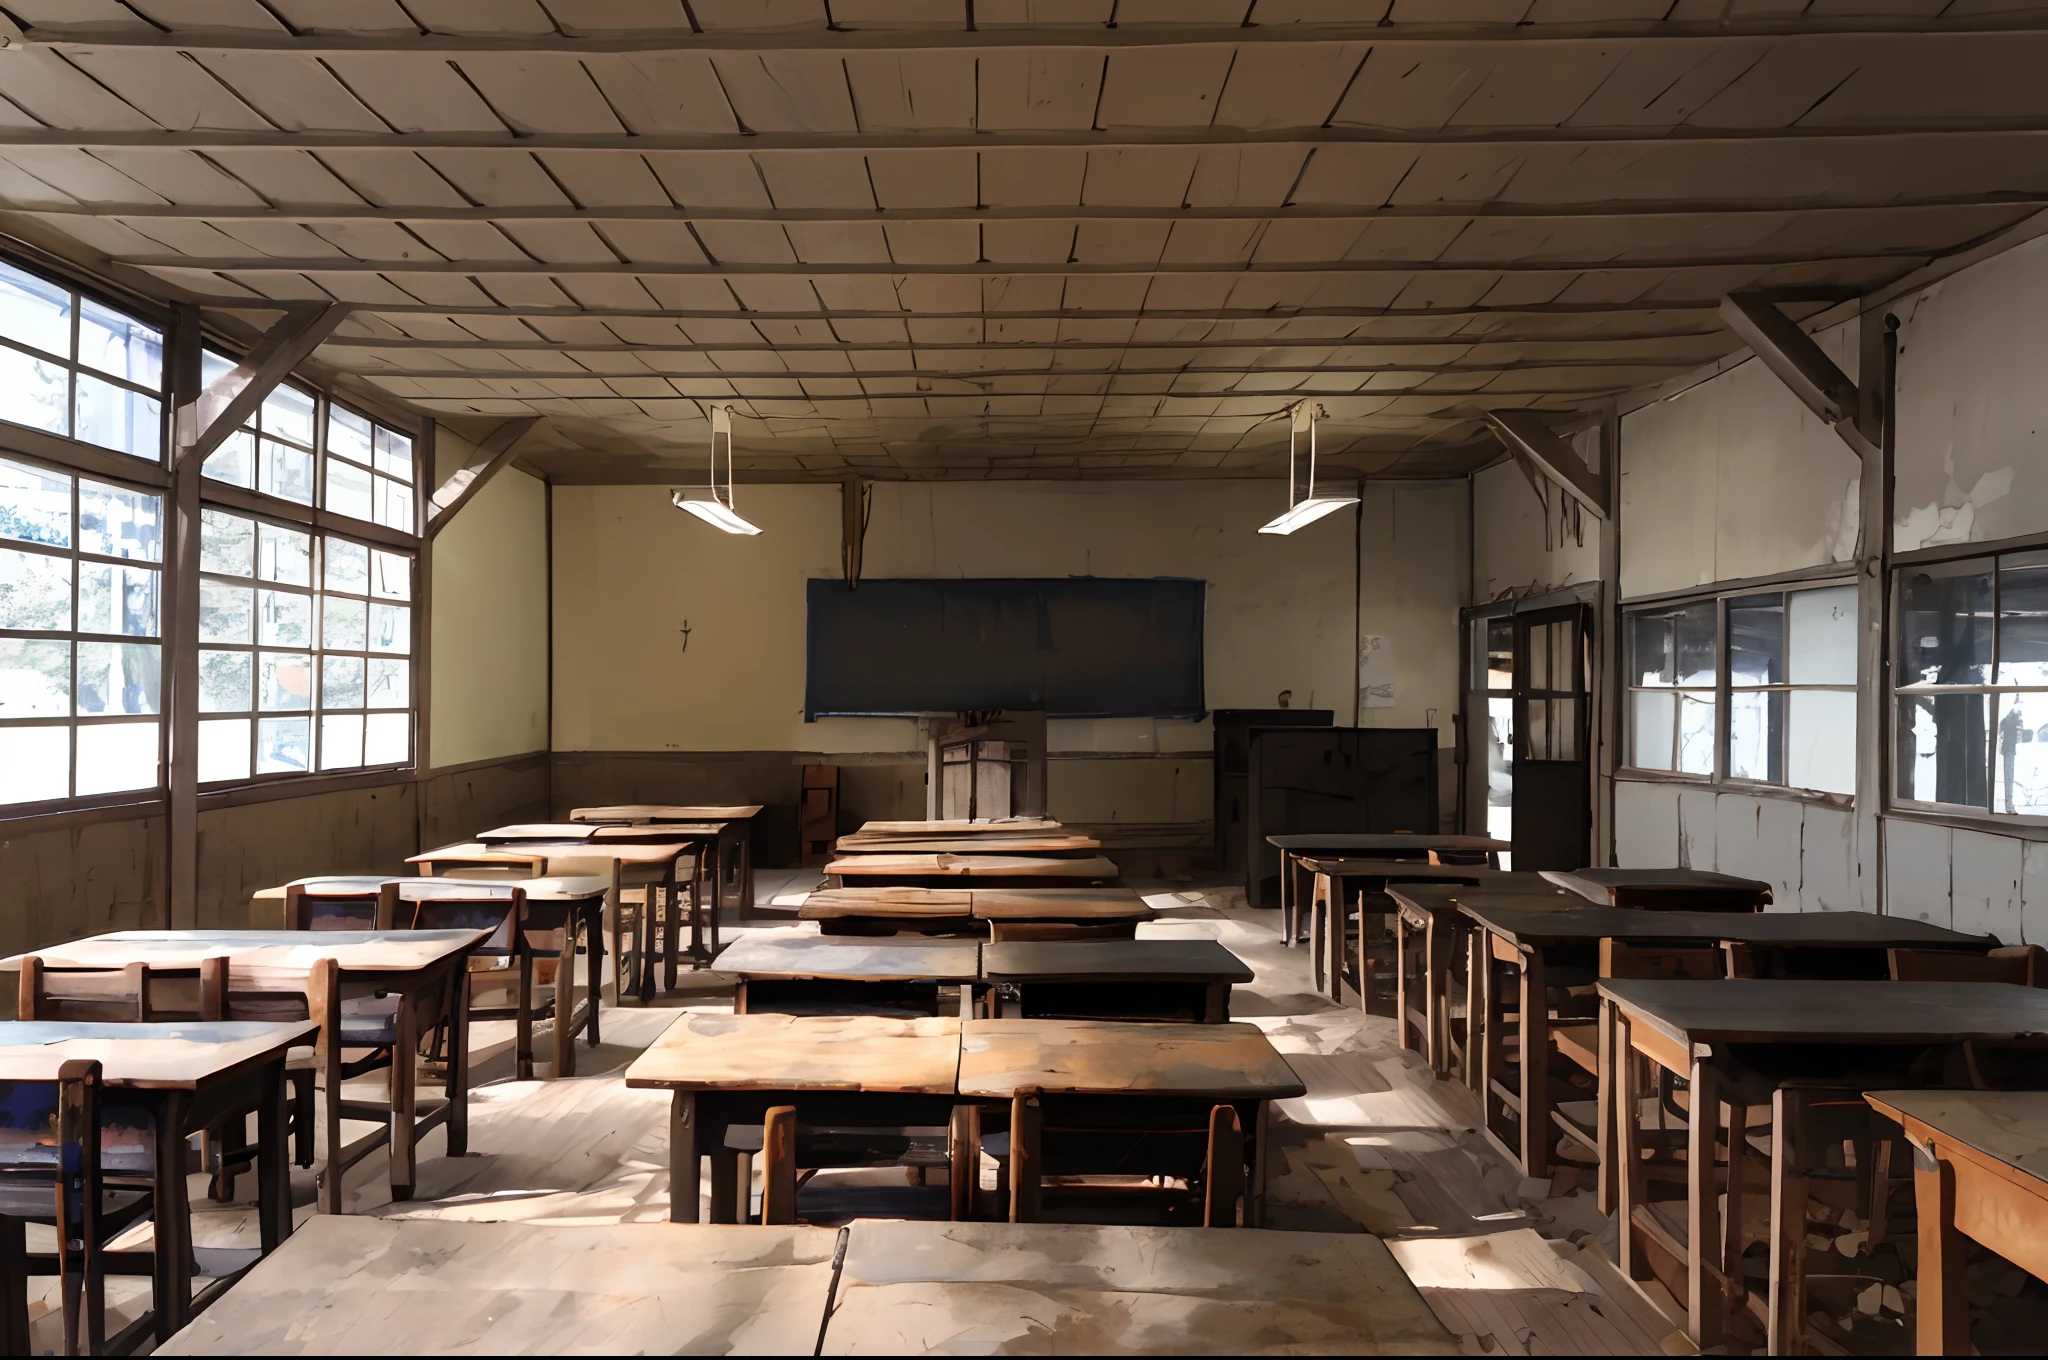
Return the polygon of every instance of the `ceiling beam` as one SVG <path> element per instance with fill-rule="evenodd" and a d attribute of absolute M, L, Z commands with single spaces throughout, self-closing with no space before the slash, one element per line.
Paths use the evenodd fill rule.
<path fill-rule="evenodd" d="M 1255 350 L 1305 348 L 1440 348 L 1469 349 L 1479 345 L 1636 345 L 1648 340 L 1723 339 L 1720 326 L 1700 329 L 1608 335 L 1546 335 L 1517 339 L 1484 332 L 1469 336 L 1376 339 L 1345 337 L 1285 337 L 1242 339 L 1147 341 L 1019 340 L 1008 341 L 756 342 L 678 341 L 587 343 L 544 339 L 502 341 L 478 338 L 453 340 L 336 335 L 324 343 L 327 350 L 391 350 L 666 354 L 689 353 L 916 353 L 936 350 L 1009 354 L 1147 350 Z M 744 321 L 757 319 L 750 314 L 728 315 L 722 319 Z M 992 319 L 1009 320 L 1015 317 L 996 314 Z"/>
<path fill-rule="evenodd" d="M 403 400 L 422 405 L 476 401 L 552 402 L 682 400 L 711 402 L 828 404 L 850 402 L 862 403 L 928 399 L 949 400 L 1000 399 L 1011 396 L 1083 396 L 1107 399 L 1242 400 L 1271 398 L 1294 400 L 1288 392 L 1119 393 L 1112 392 L 1043 394 L 910 392 L 847 396 L 799 396 L 626 398 L 615 396 L 591 397 L 558 397 L 534 395 L 459 397 L 390 393 Z M 1319 394 L 1327 401 L 1374 402 L 1393 397 L 1433 397 L 1447 400 L 1484 399 L 1502 396 L 1569 398 L 1618 393 L 1633 388 L 1634 383 L 1562 388 L 1555 382 L 1531 387 L 1488 386 L 1481 390 L 1458 387 L 1412 387 L 1357 390 Z M 1027 415 L 973 418 L 1048 420 L 1061 418 L 1056 416 Z M 1115 374 L 1083 372 L 1064 376 L 1109 380 Z M 436 414 L 463 414 L 444 405 L 431 407 Z M 405 380 L 409 374 L 380 375 L 388 380 Z M 1130 418 L 1148 421 L 1157 418 L 1153 413 Z M 1334 413 L 1334 420 L 1358 418 Z M 1465 418 L 1478 419 L 1481 413 L 1474 410 Z M 1284 413 L 1284 405 L 1275 407 L 1273 414 Z"/>
<path fill-rule="evenodd" d="M 1592 472 L 1568 442 L 1558 436 L 1536 413 L 1525 410 L 1487 410 L 1484 419 L 1518 462 L 1526 460 L 1525 475 L 1530 464 L 1579 502 L 1598 519 L 1607 519 L 1605 475 Z"/>
<path fill-rule="evenodd" d="M 293 34 L 280 30 L 183 28 L 171 33 L 141 27 L 72 32 L 30 25 L 0 43 L 60 51 L 138 48 L 200 54 L 213 51 L 280 52 L 314 57 L 363 53 L 403 53 L 449 56 L 496 53 L 603 54 L 813 52 L 819 53 L 1174 48 L 1363 44 L 1391 48 L 1481 44 L 1549 49 L 1628 41 L 1709 49 L 1759 37 L 1804 44 L 1852 37 L 1875 41 L 1921 40 L 1931 36 L 2040 34 L 2048 24 L 2032 16 L 1993 14 L 1977 18 L 1927 20 L 1914 16 L 1749 18 L 1702 22 L 1616 21 L 1569 24 L 1384 23 L 1173 26 L 1084 25 L 908 29 L 814 28 L 790 31 L 660 29 L 574 37 L 559 33 L 446 34 L 413 32 Z"/>
<path fill-rule="evenodd" d="M 177 409 L 175 423 L 176 451 L 174 461 L 203 460 L 246 423 L 272 391 L 320 345 L 352 310 L 348 303 L 292 307 L 264 333 L 239 364 L 203 390 L 193 402 Z"/>
<path fill-rule="evenodd" d="M 1268 366 L 1061 368 L 1050 365 L 1012 368 L 969 369 L 965 368 L 819 371 L 782 369 L 747 371 L 717 369 L 679 373 L 658 371 L 614 372 L 584 368 L 527 369 L 442 367 L 433 369 L 400 367 L 335 369 L 339 372 L 365 379 L 387 378 L 450 379 L 454 378 L 645 381 L 651 379 L 696 382 L 768 380 L 913 379 L 972 382 L 996 379 L 1100 375 L 1115 377 L 1258 377 L 1268 373 L 1295 371 L 1283 363 Z M 1479 363 L 1419 363 L 1368 365 L 1307 364 L 1301 368 L 1316 375 L 1372 375 L 1402 373 L 1489 373 L 1581 368 L 1689 369 L 1698 365 L 1698 356 L 1648 357 L 1632 361 L 1619 355 L 1613 358 L 1577 358 Z"/>
<path fill-rule="evenodd" d="M 1059 319 L 1278 323 L 1300 319 L 1335 319 L 1359 322 L 1498 316 L 1626 316 L 1719 311 L 1719 296 L 1656 302 L 1539 303 L 1426 307 L 1313 306 L 1258 308 L 1151 309 L 1083 308 L 941 311 L 830 309 L 796 311 L 750 310 L 738 305 L 722 310 L 651 307 L 507 305 L 459 305 L 423 302 L 356 304 L 360 314 L 398 316 L 629 319 L 784 321 L 888 320 L 905 321 Z M 236 298 L 208 302 L 213 311 L 274 311 L 281 304 L 260 298 Z M 1804 300 L 1818 306 L 1858 296 L 1852 288 L 1812 289 Z"/>
<path fill-rule="evenodd" d="M 540 417 L 526 417 L 509 420 L 499 426 L 479 444 L 468 464 L 455 472 L 432 493 L 426 507 L 428 519 L 426 533 L 429 538 L 437 536 L 464 506 L 470 502 L 516 455 L 522 445 L 541 423 Z"/>
<path fill-rule="evenodd" d="M 1567 202 L 1554 204 L 1437 202 L 1368 206 L 1319 203 L 1241 206 L 1113 206 L 1091 205 L 967 206 L 903 208 L 766 208 L 635 204 L 586 207 L 566 204 L 507 206 L 282 205 L 273 207 L 223 207 L 195 204 L 113 204 L 102 202 L 9 205 L 4 209 L 49 218 L 78 217 L 111 218 L 129 222 L 172 221 L 313 225 L 362 221 L 527 223 L 532 222 L 714 222 L 765 225 L 797 223 L 846 224 L 951 221 L 1340 221 L 1459 219 L 1560 221 L 1741 215 L 1850 213 L 1876 215 L 1963 208 L 2027 207 L 2048 204 L 2048 191 L 1998 190 L 1989 192 L 1818 203 L 1803 199 Z"/>
<path fill-rule="evenodd" d="M 1254 130 L 1213 127 L 1094 130 L 978 130 L 970 128 L 911 131 L 696 134 L 654 133 L 454 132 L 389 133 L 323 130 L 85 130 L 0 125 L 0 147 L 79 150 L 193 150 L 281 149 L 298 151 L 377 150 L 424 152 L 486 150 L 551 151 L 829 152 L 903 150 L 1226 148 L 1257 149 L 1354 145 L 1408 147 L 1459 145 L 1575 149 L 1593 145 L 1656 151 L 1679 145 L 1741 147 L 1762 143 L 1918 140 L 1953 148 L 1960 139 L 2004 136 L 2033 141 L 2048 131 L 2048 118 L 2021 118 L 1959 125 L 1935 120 L 1835 125 L 1819 124 L 1699 131 L 1680 126 L 1647 135 L 1638 127 L 1555 129 L 1436 128 L 1400 129 L 1339 126 Z"/>
<path fill-rule="evenodd" d="M 1858 426 L 1860 399 L 1858 384 L 1841 369 L 1797 322 L 1785 315 L 1767 293 L 1747 292 L 1730 294 L 1722 300 L 1721 317 L 1783 385 L 1861 456 L 1870 457 L 1878 451 Z"/>

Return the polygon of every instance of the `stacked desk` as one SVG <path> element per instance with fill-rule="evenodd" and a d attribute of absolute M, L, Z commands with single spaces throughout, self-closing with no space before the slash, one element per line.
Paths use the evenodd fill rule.
<path fill-rule="evenodd" d="M 1480 866 L 1439 865 L 1420 859 L 1404 860 L 1297 854 L 1291 858 L 1295 870 L 1310 874 L 1310 967 L 1317 989 L 1341 1004 L 1347 961 L 1351 966 L 1361 1010 L 1370 1012 L 1375 993 L 1375 973 L 1366 917 L 1377 914 L 1396 916 L 1398 909 L 1386 894 L 1390 885 L 1421 883 L 1475 887 L 1501 879 L 1501 872 Z"/>
<path fill-rule="evenodd" d="M 751 910 L 754 903 L 754 869 L 751 851 L 752 825 L 764 810 L 763 805 L 685 805 L 629 804 L 572 809 L 571 822 L 659 826 L 664 832 L 682 835 L 710 851 L 712 888 L 710 906 L 716 913 L 731 895 L 742 910 Z"/>
<path fill-rule="evenodd" d="M 1445 858 L 1497 869 L 1499 853 L 1511 850 L 1510 842 L 1475 836 L 1408 833 L 1310 832 L 1270 835 L 1266 840 L 1280 851 L 1283 937 L 1290 946 L 1299 941 L 1302 915 L 1310 885 L 1304 869 L 1294 860 L 1300 855 L 1436 862 Z"/>
<path fill-rule="evenodd" d="M 1384 888 L 1394 906 L 1397 987 L 1396 1013 L 1400 1046 L 1422 1053 L 1438 1076 L 1449 1075 L 1455 1060 L 1467 1085 L 1478 1090 L 1476 1055 L 1470 1050 L 1472 1004 L 1471 981 L 1480 971 L 1478 944 L 1459 908 L 1460 900 L 1482 889 L 1438 882 L 1394 881 Z M 1483 888 L 1488 900 L 1509 901 L 1532 910 L 1568 909 L 1583 902 L 1534 874 L 1504 873 L 1488 881 Z M 1467 951 L 1466 1031 L 1461 1034 L 1453 1022 L 1450 988 L 1452 962 L 1461 946 Z"/>

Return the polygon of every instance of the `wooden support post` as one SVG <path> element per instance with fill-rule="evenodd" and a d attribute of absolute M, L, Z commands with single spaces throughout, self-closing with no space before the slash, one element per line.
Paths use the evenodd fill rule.
<path fill-rule="evenodd" d="M 1218 1104 L 1212 1108 L 1208 1128 L 1208 1141 L 1204 1185 L 1204 1225 L 1210 1227 L 1233 1227 L 1238 1225 L 1238 1203 L 1245 1190 L 1244 1155 L 1245 1141 L 1240 1119 L 1234 1105 Z"/>
<path fill-rule="evenodd" d="M 1011 1112 L 1009 1181 L 1010 1195 L 1010 1222 L 1036 1222 L 1040 1215 L 1040 1170 L 1042 1163 L 1042 1111 L 1037 1088 L 1023 1088 L 1014 1093 Z"/>
<path fill-rule="evenodd" d="M 767 1109 L 763 1124 L 763 1182 L 761 1220 L 763 1224 L 792 1224 L 796 1222 L 797 1168 L 796 1161 L 797 1116 L 794 1106 L 782 1105 Z"/>

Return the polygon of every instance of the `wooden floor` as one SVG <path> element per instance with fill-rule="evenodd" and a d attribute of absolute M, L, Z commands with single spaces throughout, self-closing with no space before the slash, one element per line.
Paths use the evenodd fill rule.
<path fill-rule="evenodd" d="M 1310 1088 L 1307 1096 L 1280 1104 L 1270 1165 L 1268 1227 L 1282 1234 L 1377 1234 L 1464 1354 L 1632 1354 L 1688 1351 L 1675 1322 L 1609 1264 L 1614 1232 L 1572 1170 L 1547 1183 L 1520 1178 L 1479 1136 L 1476 1100 L 1459 1084 L 1435 1081 L 1417 1058 L 1395 1047 L 1393 1021 L 1335 1007 L 1309 988 L 1305 951 L 1282 946 L 1275 913 L 1246 910 L 1238 889 L 1147 885 L 1156 916 L 1141 935 L 1219 939 L 1256 971 L 1254 981 L 1235 990 L 1232 1016 L 1260 1024 Z M 1210 1301 L 1240 1300 L 1242 1308 L 1193 1308 L 1185 1281 L 1152 1287 L 1183 1302 L 1170 1308 L 1106 1283 L 1119 1256 L 1147 1257 L 1146 1233 L 1180 1234 L 1186 1270 L 1202 1275 L 1207 1230 L 932 1224 L 917 1232 L 950 1234 L 916 1279 L 884 1279 L 886 1219 L 945 1216 L 946 1191 L 893 1170 L 822 1172 L 805 1186 L 798 1212 L 815 1226 L 856 1225 L 822 1340 L 827 1353 L 915 1349 L 993 1353 L 1233 1351 L 1274 1349 L 1275 1331 L 1246 1330 L 1258 1310 L 1282 1309 L 1295 1329 L 1285 1350 L 1390 1353 L 1427 1349 L 1426 1326 L 1374 1325 L 1362 1314 L 1337 1326 L 1303 1274 L 1303 1256 L 1334 1257 L 1333 1238 L 1300 1253 L 1215 1247 L 1237 1274 Z M 617 1073 L 683 1010 L 729 1010 L 731 987 L 714 973 L 699 973 L 653 1008 L 606 1006 L 603 1049 L 579 1053 L 579 1076 L 562 1081 L 510 1081 L 509 1026 L 477 1025 L 480 1084 L 472 1096 L 470 1156 L 450 1161 L 437 1131 L 422 1146 L 415 1199 L 392 1204 L 377 1155 L 350 1171 L 344 1193 L 349 1213 L 370 1219 L 564 1228 L 666 1222 L 666 1094 L 625 1089 Z M 201 1247 L 254 1245 L 254 1215 L 240 1205 L 209 1205 L 195 1180 Z M 792 899 L 816 876 L 763 872 L 759 926 L 793 926 Z M 228 1342 L 221 1329 L 263 1303 L 251 1279 L 244 1308 L 218 1304 L 187 1341 L 196 1353 Z M 314 1232 L 305 1244 L 368 1261 L 392 1244 Z M 310 1174 L 298 1174 L 299 1223 L 312 1219 Z M 986 1272 L 991 1244 L 1002 1244 L 1000 1289 Z M 56 1342 L 53 1317 L 38 1321 L 37 1348 Z M 114 1282 L 115 1312 L 123 1313 L 135 1287 Z M 499 1330 L 465 1348 L 500 1349 L 507 1334 Z M 344 1333 L 308 1350 L 347 1349 Z M 631 1336 L 599 1332 L 626 1347 Z"/>

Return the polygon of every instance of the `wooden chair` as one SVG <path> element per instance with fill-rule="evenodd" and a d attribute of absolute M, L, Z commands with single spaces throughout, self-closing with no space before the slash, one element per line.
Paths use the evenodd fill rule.
<path fill-rule="evenodd" d="M 295 931 L 338 930 L 389 930 L 395 928 L 400 885 L 396 880 L 387 880 L 375 892 L 326 890 L 295 883 L 286 888 L 285 929 Z"/>
<path fill-rule="evenodd" d="M 57 1081 L 0 1081 L 0 1273 L 0 1340 L 10 1355 L 32 1354 L 27 1289 L 31 1276 L 57 1274 L 61 1282 L 64 1354 L 79 1355 L 81 1327 L 89 1354 L 105 1354 L 105 1278 L 111 1241 L 153 1212 L 154 1139 L 142 1112 L 108 1107 L 103 1101 L 101 1064 L 91 1060 L 69 1060 L 60 1065 Z M 29 1253 L 25 1229 L 30 1222 L 55 1229 L 56 1252 Z"/>
<path fill-rule="evenodd" d="M 1084 1095 L 1046 1095 L 1034 1087 L 1017 1090 L 1009 1105 L 1007 1135 L 990 1141 L 999 1166 L 999 1188 L 1012 1222 L 1036 1222 L 1044 1218 L 1044 1178 L 1101 1176 L 1134 1167 L 1163 1179 L 1184 1180 L 1187 1192 L 1134 1189 L 1126 1186 L 1063 1186 L 1066 1196 L 1084 1194 L 1106 1207 L 1118 1197 L 1188 1199 L 1198 1206 L 1203 1227 L 1236 1227 L 1247 1192 L 1246 1137 L 1242 1114 L 1235 1104 L 1171 1099 L 1150 1100 L 1133 1110 L 1118 1100 Z M 980 1149 L 980 1118 L 974 1119 L 971 1140 L 958 1138 L 952 1176 L 969 1191 L 954 1196 L 955 1218 L 971 1212 L 975 1157 Z M 1104 1208 L 1090 1207 L 1088 1221 L 1121 1221 L 1100 1216 Z"/>
<path fill-rule="evenodd" d="M 396 911 L 398 928 L 422 930 L 489 930 L 493 933 L 470 951 L 471 968 L 463 976 L 464 995 L 459 1000 L 473 1018 L 516 1018 L 519 1049 L 516 1055 L 517 1079 L 528 1080 L 533 1076 L 532 1025 L 537 1009 L 534 1001 L 536 952 L 527 930 L 528 913 L 526 891 L 515 883 L 500 889 L 479 884 L 474 895 L 443 895 L 399 902 Z M 511 1007 L 476 1007 L 472 993 L 478 963 L 507 962 L 515 975 L 515 1001 Z M 555 1015 L 558 1024 L 571 1022 L 551 1000 L 547 1012 Z M 431 1052 L 438 1056 L 444 1036 L 437 1030 Z M 558 997 L 563 990 L 558 981 L 554 991 Z"/>

